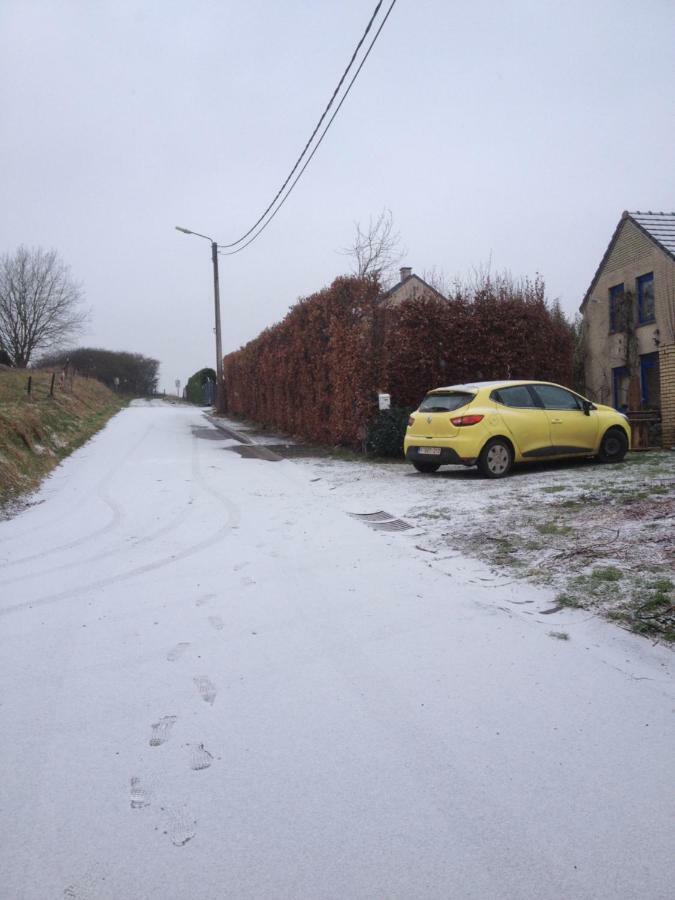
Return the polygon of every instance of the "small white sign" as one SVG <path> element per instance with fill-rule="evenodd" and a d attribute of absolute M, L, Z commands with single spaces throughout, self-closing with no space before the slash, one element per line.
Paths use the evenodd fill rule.
<path fill-rule="evenodd" d="M 391 398 L 390 394 L 386 393 L 379 393 L 378 396 L 379 410 L 389 410 L 391 406 Z"/>

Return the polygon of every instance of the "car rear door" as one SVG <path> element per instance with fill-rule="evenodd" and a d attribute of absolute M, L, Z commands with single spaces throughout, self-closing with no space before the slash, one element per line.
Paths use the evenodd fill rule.
<path fill-rule="evenodd" d="M 499 413 L 505 433 L 511 436 L 519 454 L 526 459 L 550 455 L 550 426 L 545 410 L 539 406 L 536 398 L 528 389 L 527 385 L 513 385 L 493 390 L 490 397 Z"/>
<path fill-rule="evenodd" d="M 551 384 L 532 384 L 532 389 L 543 405 L 549 424 L 551 440 L 551 453 L 557 455 L 594 453 L 598 435 L 599 423 L 596 410 L 585 411 L 580 397 L 567 389 Z"/>

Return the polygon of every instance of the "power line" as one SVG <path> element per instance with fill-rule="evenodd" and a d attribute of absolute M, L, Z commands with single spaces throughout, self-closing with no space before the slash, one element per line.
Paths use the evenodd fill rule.
<path fill-rule="evenodd" d="M 362 60 L 347 87 L 338 105 L 323 131 L 309 156 L 277 206 L 267 220 L 248 241 L 236 250 L 231 250 L 220 255 L 234 255 L 249 246 L 265 229 L 275 217 L 296 185 L 318 149 L 342 106 L 375 44 L 397 0 L 392 0 L 390 5 Z M 262 223 L 285 189 L 301 162 L 331 107 L 363 44 L 382 5 L 383 0 L 379 0 L 368 24 L 330 100 L 303 150 L 285 181 L 267 208 L 254 225 L 243 235 L 237 240 L 228 244 L 218 244 L 223 248 L 230 248 L 235 247 L 247 238 Z"/>

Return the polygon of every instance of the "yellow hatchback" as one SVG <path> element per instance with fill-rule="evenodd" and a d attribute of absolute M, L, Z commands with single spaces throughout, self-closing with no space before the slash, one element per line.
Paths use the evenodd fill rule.
<path fill-rule="evenodd" d="M 430 473 L 447 464 L 476 465 L 485 477 L 498 478 L 507 475 L 514 464 L 549 459 L 597 456 L 602 462 L 621 462 L 630 446 L 630 428 L 627 418 L 612 407 L 595 404 L 565 387 L 545 382 L 507 380 L 441 387 L 428 393 L 417 410 L 410 416 L 404 442 L 405 457 L 419 472 Z"/>

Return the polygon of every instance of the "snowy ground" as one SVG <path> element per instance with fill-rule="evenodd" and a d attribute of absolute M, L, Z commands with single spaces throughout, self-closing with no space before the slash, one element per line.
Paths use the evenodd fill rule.
<path fill-rule="evenodd" d="M 605 616 L 654 640 L 675 641 L 675 452 L 631 453 L 620 466 L 605 466 L 589 459 L 517 467 L 508 479 L 495 481 L 483 480 L 474 468 L 446 467 L 432 475 L 420 475 L 409 464 L 374 462 L 358 457 L 344 459 L 323 455 L 321 449 L 286 442 L 283 437 L 225 420 L 246 437 L 310 470 L 319 490 L 334 492 L 333 501 L 344 510 L 386 511 L 416 528 L 417 548 L 426 553 L 429 565 L 455 571 L 447 561 L 463 555 L 486 562 L 488 569 L 478 577 L 500 584 L 517 580 L 548 587 L 556 605 L 585 609 Z"/>
<path fill-rule="evenodd" d="M 670 898 L 675 874 L 671 837 L 675 803 L 672 792 L 673 706 L 672 653 L 576 609 L 553 609 L 553 592 L 496 576 L 488 566 L 440 546 L 428 527 L 386 531 L 393 519 L 364 520 L 346 514 L 384 512 L 405 522 L 412 507 L 401 480 L 417 495 L 456 483 L 451 477 L 421 482 L 401 467 L 368 470 L 367 484 L 329 463 L 245 458 L 193 408 L 140 405 L 129 408 L 54 472 L 30 508 L 0 526 L 0 746 L 4 777 L 0 795 L 4 824 L 1 896 L 17 900 L 287 898 Z M 476 482 L 467 481 L 457 527 L 471 521 L 471 502 L 480 505 Z"/>

